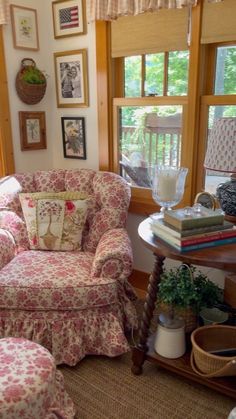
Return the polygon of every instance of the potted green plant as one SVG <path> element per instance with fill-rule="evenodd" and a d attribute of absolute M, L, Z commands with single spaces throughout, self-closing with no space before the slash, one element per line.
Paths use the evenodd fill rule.
<path fill-rule="evenodd" d="M 164 269 L 159 285 L 158 296 L 158 310 L 168 311 L 171 317 L 178 315 L 183 317 L 186 323 L 186 331 L 189 332 L 196 327 L 197 317 L 200 311 L 204 307 L 212 307 L 217 303 L 222 302 L 223 292 L 221 288 L 210 280 L 205 274 L 198 270 L 194 266 L 182 265 L 178 268 L 168 270 Z"/>

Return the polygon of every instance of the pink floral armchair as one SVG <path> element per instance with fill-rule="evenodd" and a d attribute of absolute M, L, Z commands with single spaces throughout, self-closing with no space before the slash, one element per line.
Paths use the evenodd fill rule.
<path fill-rule="evenodd" d="M 10 336 L 27 338 L 44 346 L 52 353 L 57 364 L 65 363 L 72 366 L 88 354 L 106 355 L 112 357 L 130 350 L 125 333 L 138 325 L 134 303 L 136 297 L 128 280 L 132 270 L 132 248 L 125 226 L 130 198 L 130 188 L 120 176 L 109 172 L 98 172 L 87 169 L 59 170 L 41 171 L 12 175 L 0 180 L 0 338 Z M 85 223 L 82 232 L 81 249 L 65 251 L 43 250 L 30 247 L 29 235 L 23 214 L 20 198 L 21 194 L 31 194 L 37 192 L 52 192 L 58 193 L 62 191 L 78 191 L 89 197 Z"/>

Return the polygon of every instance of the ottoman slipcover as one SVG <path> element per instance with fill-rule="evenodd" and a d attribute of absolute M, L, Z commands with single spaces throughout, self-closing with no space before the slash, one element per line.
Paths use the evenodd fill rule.
<path fill-rule="evenodd" d="M 74 418 L 75 413 L 75 409 L 72 401 L 67 394 L 64 388 L 64 380 L 60 371 L 57 371 L 54 360 L 52 356 L 47 349 L 38 344 L 22 338 L 10 338 L 0 339 L 0 419 L 70 419 Z"/>

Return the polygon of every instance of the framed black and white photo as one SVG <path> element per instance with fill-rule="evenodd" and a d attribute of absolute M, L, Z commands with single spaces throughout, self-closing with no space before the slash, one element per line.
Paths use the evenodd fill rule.
<path fill-rule="evenodd" d="M 85 0 L 58 0 L 52 2 L 53 23 L 54 29 L 54 35 L 55 39 L 64 37 L 81 35 L 86 33 L 86 5 Z"/>
<path fill-rule="evenodd" d="M 54 53 L 55 67 L 55 72 L 57 99 L 57 107 L 88 107 L 88 85 L 87 62 L 87 52 L 86 48 L 81 50 L 77 50 Z"/>
<path fill-rule="evenodd" d="M 64 157 L 67 158 L 86 159 L 86 151 L 85 128 L 85 117 L 61 117 L 62 128 L 63 146 L 64 153 Z"/>

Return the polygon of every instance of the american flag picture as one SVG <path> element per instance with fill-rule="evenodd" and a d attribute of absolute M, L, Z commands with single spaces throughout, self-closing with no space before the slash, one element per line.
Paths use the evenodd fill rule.
<path fill-rule="evenodd" d="M 60 28 L 61 30 L 65 29 L 74 28 L 79 26 L 79 19 L 78 6 L 72 6 L 74 7 L 70 7 L 62 9 L 59 10 L 59 16 Z"/>

